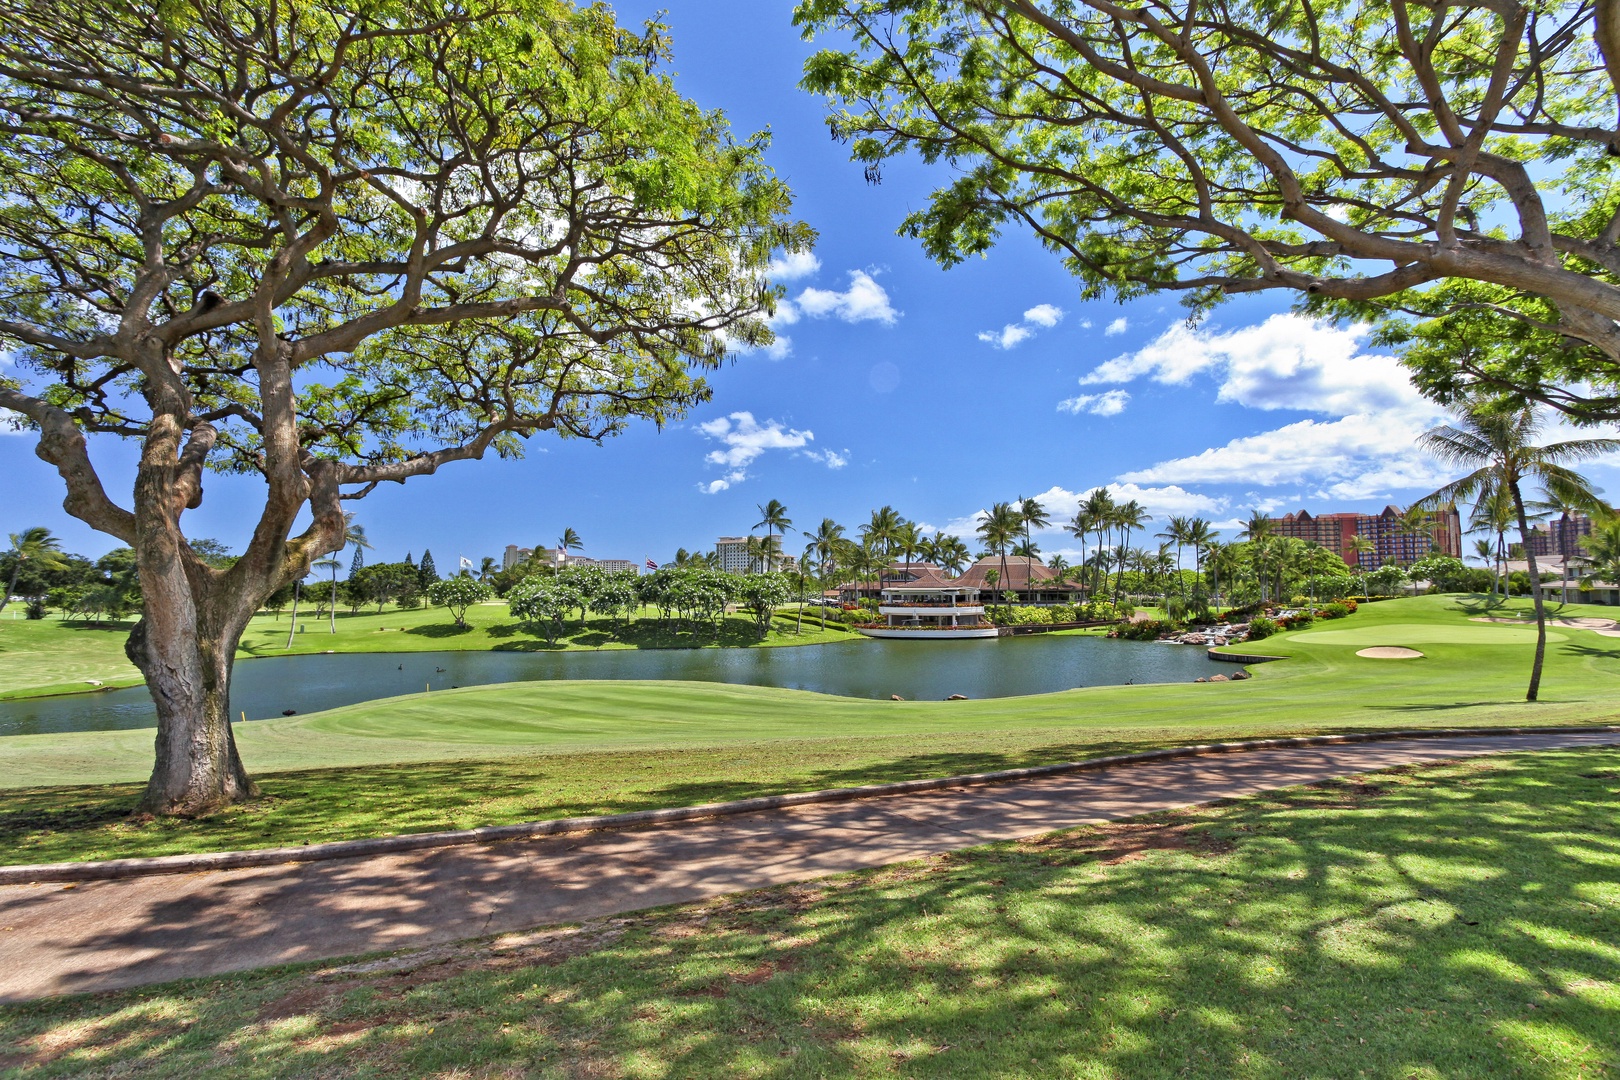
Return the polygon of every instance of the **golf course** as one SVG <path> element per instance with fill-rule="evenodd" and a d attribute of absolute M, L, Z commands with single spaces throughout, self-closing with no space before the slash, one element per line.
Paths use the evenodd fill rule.
<path fill-rule="evenodd" d="M 1535 627 L 1502 622 L 1522 616 L 1528 602 L 1489 606 L 1479 597 L 1433 595 L 1364 605 L 1356 614 L 1238 647 L 1284 658 L 1252 666 L 1253 678 L 1239 682 L 1097 687 L 1034 696 L 962 701 L 873 701 L 770 688 L 686 682 L 555 682 L 476 687 L 391 698 L 326 712 L 236 725 L 236 739 L 264 797 L 208 817 L 148 820 L 130 816 L 150 764 L 152 733 L 144 729 L 0 738 L 0 784 L 7 788 L 0 849 L 12 864 L 264 847 L 686 805 L 752 796 L 1042 764 L 1160 746 L 1251 737 L 1367 730 L 1611 723 L 1620 718 L 1620 640 L 1591 629 L 1552 626 L 1541 701 L 1523 701 Z M 1418 659 L 1382 660 L 1356 655 L 1376 647 L 1404 647 L 1424 654 Z M 1604 617 L 1607 608 L 1568 606 L 1559 618 Z"/>

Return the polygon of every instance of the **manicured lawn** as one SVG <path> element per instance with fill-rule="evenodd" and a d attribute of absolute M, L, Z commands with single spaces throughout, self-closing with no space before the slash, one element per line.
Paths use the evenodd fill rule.
<path fill-rule="evenodd" d="M 291 1076 L 776 1077 L 864 1076 L 1166 1078 L 1568 1078 L 1615 1076 L 1620 1064 L 1620 750 L 1531 754 L 1383 773 L 1122 824 L 1089 828 L 550 933 L 518 935 L 359 971 L 334 962 L 0 1009 L 0 1066 L 42 1077 L 84 1074 L 248 1078 Z"/>
<path fill-rule="evenodd" d="M 468 688 L 373 702 L 325 713 L 237 725 L 237 739 L 267 798 L 202 821 L 137 822 L 127 818 L 150 766 L 150 730 L 0 737 L 0 787 L 9 789 L 0 818 L 0 860 L 15 863 L 267 846 L 618 811 L 1061 761 L 1125 750 L 1217 739 L 1361 729 L 1620 722 L 1620 641 L 1569 629 L 1550 649 L 1542 702 L 1530 706 L 1521 700 L 1530 655 L 1521 628 L 1472 622 L 1450 597 L 1425 597 L 1369 606 L 1353 617 L 1265 640 L 1264 651 L 1293 658 L 1253 668 L 1256 678 L 1240 683 L 1101 687 L 1030 697 L 950 702 L 856 700 L 789 690 L 702 683 L 544 682 Z M 1361 644 L 1319 640 L 1320 633 L 1363 635 L 1378 644 L 1404 644 L 1413 628 L 1464 630 L 1468 642 L 1423 644 L 1424 661 L 1377 661 L 1354 656 Z"/>
<path fill-rule="evenodd" d="M 340 611 L 333 634 L 330 619 L 301 615 L 289 648 L 290 614 L 256 616 L 242 638 L 239 657 L 329 652 L 413 652 L 451 650 L 539 651 L 631 648 L 758 647 L 848 642 L 856 636 L 845 630 L 824 630 L 808 619 L 797 634 L 792 612 L 779 613 L 767 638 L 760 642 L 748 615 L 727 617 L 718 631 L 693 632 L 655 620 L 656 610 L 646 608 L 637 619 L 621 626 L 592 615 L 583 626 L 572 621 L 554 646 L 516 623 L 504 603 L 492 602 L 469 609 L 466 628 L 457 627 L 445 608 L 367 610 L 353 615 Z M 94 689 L 94 685 L 119 686 L 139 685 L 141 677 L 123 654 L 124 643 L 132 623 L 97 625 L 61 621 L 54 617 L 39 621 L 0 619 L 0 699 L 79 692 Z"/>

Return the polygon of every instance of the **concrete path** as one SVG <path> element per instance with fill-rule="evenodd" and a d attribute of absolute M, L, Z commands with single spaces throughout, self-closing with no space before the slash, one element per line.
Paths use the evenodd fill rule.
<path fill-rule="evenodd" d="M 1404 764 L 1434 762 L 1490 753 L 1616 744 L 1617 732 L 1568 733 L 1423 739 L 1300 748 L 1276 748 L 1113 768 L 1017 783 L 810 806 L 665 826 L 313 863 L 110 881 L 0 887 L 0 1003 L 81 991 L 100 991 L 278 964 L 421 946 L 693 900 L 896 862 L 993 841 L 1015 838 Z"/>

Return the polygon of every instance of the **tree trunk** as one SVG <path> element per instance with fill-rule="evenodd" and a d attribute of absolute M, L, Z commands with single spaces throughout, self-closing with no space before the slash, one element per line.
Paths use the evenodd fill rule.
<path fill-rule="evenodd" d="M 296 619 L 301 591 L 301 580 L 295 583 L 295 590 L 293 600 L 288 639 L 286 647 L 288 650 L 292 647 L 297 627 Z"/>
<path fill-rule="evenodd" d="M 1526 698 L 1530 702 L 1537 701 L 1545 654 L 1546 636 L 1545 611 L 1536 559 L 1530 543 L 1530 529 L 1520 490 L 1517 481 L 1511 481 L 1510 485 L 1528 564 L 1531 591 L 1537 624 L 1537 639 L 1531 676 Z"/>
<path fill-rule="evenodd" d="M 332 569 L 332 584 L 331 599 L 330 622 L 330 633 L 335 634 L 335 622 L 336 608 L 338 600 L 338 589 L 336 579 L 336 565 Z"/>
<path fill-rule="evenodd" d="M 179 641 L 160 642 L 156 637 L 167 616 L 183 615 L 183 611 L 157 612 L 158 607 L 190 607 L 146 594 L 146 613 L 126 640 L 126 654 L 142 671 L 158 712 L 154 768 L 139 808 L 147 812 L 170 815 L 200 815 L 260 794 L 258 788 L 245 771 L 234 740 L 229 711 L 229 691 L 233 658 L 240 631 L 223 635 L 224 640 L 208 641 L 215 636 L 199 628 Z"/>
<path fill-rule="evenodd" d="M 2 612 L 9 601 L 10 596 L 15 587 L 20 573 L 21 561 L 20 557 L 14 567 L 9 582 L 4 594 L 0 596 L 0 612 Z"/>

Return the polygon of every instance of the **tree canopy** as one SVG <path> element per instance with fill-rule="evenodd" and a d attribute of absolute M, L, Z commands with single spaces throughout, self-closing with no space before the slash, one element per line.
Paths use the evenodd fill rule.
<path fill-rule="evenodd" d="M 269 6 L 232 0 L 130 4 L 115 0 L 0 0 L 0 160 L 8 195 L 0 206 L 0 342 L 18 361 L 0 384 L 0 408 L 18 416 L 66 483 L 68 512 L 136 549 L 146 608 L 129 649 L 159 704 L 159 756 L 147 808 L 200 810 L 250 790 L 230 738 L 223 691 L 239 632 L 263 598 L 345 543 L 344 501 L 491 451 L 512 456 L 537 432 L 601 440 L 639 416 L 661 424 L 709 396 L 700 370 L 718 364 L 732 345 L 765 343 L 773 293 L 763 273 L 773 250 L 807 246 L 812 234 L 789 218 L 789 191 L 764 163 L 765 138 L 734 139 L 724 118 L 683 99 L 662 69 L 668 38 L 656 21 L 639 33 L 616 26 L 606 6 L 577 8 L 566 0 L 294 0 Z M 245 552 L 229 569 L 210 568 L 186 543 L 180 518 L 201 503 L 207 468 L 261 476 L 265 503 Z M 87 448 L 91 434 L 137 439 L 142 451 L 131 504 L 112 496 Z"/>
<path fill-rule="evenodd" d="M 1007 226 L 1027 227 L 1082 280 L 1087 297 L 1180 289 L 1196 313 L 1235 293 L 1295 289 L 1307 308 L 1354 316 L 1405 313 L 1431 319 L 1481 302 L 1440 286 L 1479 283 L 1493 312 L 1550 333 L 1580 356 L 1585 374 L 1620 385 L 1620 186 L 1617 182 L 1620 7 L 1588 0 L 1412 5 L 1403 0 L 1331 0 L 1321 3 L 1070 0 L 801 0 L 794 17 L 806 34 L 850 38 L 854 46 L 820 50 L 806 64 L 803 86 L 828 98 L 831 130 L 877 180 L 887 159 L 912 152 L 956 171 L 901 227 L 946 266 L 989 249 Z"/>

